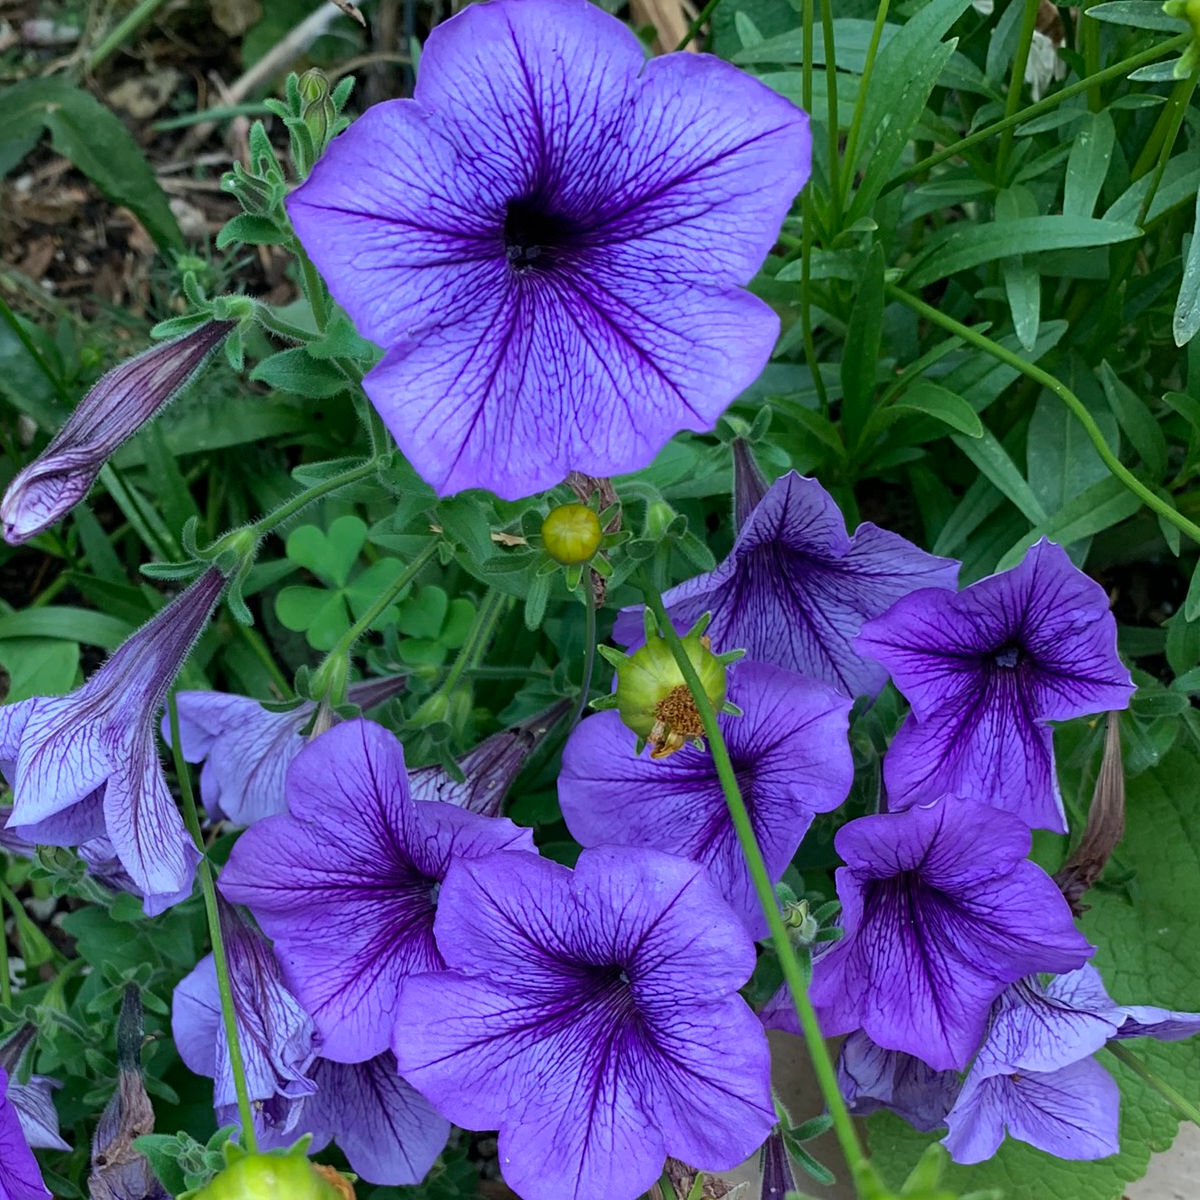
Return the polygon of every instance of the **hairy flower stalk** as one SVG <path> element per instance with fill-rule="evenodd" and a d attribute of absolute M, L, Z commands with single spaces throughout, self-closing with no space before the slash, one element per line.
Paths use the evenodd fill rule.
<path fill-rule="evenodd" d="M 121 646 L 82 687 L 63 697 L 35 697 L 0 709 L 0 769 L 13 786 L 14 803 L 8 826 L 29 843 L 77 846 L 105 840 L 144 899 L 146 912 L 151 916 L 189 896 L 199 854 L 167 786 L 155 742 L 155 723 L 169 688 L 207 622 L 226 584 L 225 575 L 211 567 Z"/>
<path fill-rule="evenodd" d="M 0 503 L 0 522 L 6 542 L 21 544 L 55 523 L 85 496 L 112 453 L 180 393 L 235 324 L 227 321 L 207 321 L 180 337 L 156 345 L 108 372 L 93 386 L 43 452 L 14 478 Z"/>

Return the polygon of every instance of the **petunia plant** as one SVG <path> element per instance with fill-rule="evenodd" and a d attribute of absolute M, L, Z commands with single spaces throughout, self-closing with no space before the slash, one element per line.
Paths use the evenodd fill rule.
<path fill-rule="evenodd" d="M 454 11 L 411 6 L 317 11 L 286 38 L 255 28 L 237 102 L 178 119 L 189 144 L 231 119 L 232 143 L 159 173 L 183 194 L 219 159 L 220 231 L 147 278 L 137 344 L 77 346 L 53 288 L 0 287 L 0 391 L 22 418 L 5 421 L 0 588 L 0 773 L 0 1200 L 468 1200 L 711 1200 L 733 1194 L 790 1200 L 838 1183 L 858 1200 L 1116 1200 L 1200 1105 L 1200 951 L 1189 933 L 1200 898 L 1200 572 L 1200 239 L 1188 233 L 1197 190 L 1195 5 L 919 3 L 731 0 L 651 10 L 582 0 L 477 0 Z M 0 93 L 14 130 L 32 112 L 136 215 L 148 213 L 79 141 L 73 106 L 50 76 Z M 313 64 L 263 102 L 252 93 L 307 36 Z M 148 4 L 78 62 L 93 75 L 155 6 Z"/>

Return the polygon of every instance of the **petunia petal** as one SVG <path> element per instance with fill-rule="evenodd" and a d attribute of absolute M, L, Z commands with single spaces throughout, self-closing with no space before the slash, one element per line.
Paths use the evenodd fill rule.
<path fill-rule="evenodd" d="M 839 1087 L 852 1113 L 857 1116 L 866 1116 L 881 1109 L 890 1109 L 920 1131 L 927 1132 L 944 1125 L 946 1116 L 953 1105 L 960 1089 L 959 1075 L 953 1071 L 935 1071 L 915 1056 L 877 1046 L 862 1030 L 850 1033 L 844 1042 L 837 1063 Z"/>
<path fill-rule="evenodd" d="M 51 1194 L 44 1184 L 37 1162 L 25 1139 L 16 1109 L 5 1094 L 9 1083 L 7 1073 L 0 1069 L 0 1195 L 7 1200 L 49 1200 Z"/>

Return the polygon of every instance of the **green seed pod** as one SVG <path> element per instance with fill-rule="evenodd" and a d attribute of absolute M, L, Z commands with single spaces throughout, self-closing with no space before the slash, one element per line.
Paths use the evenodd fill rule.
<path fill-rule="evenodd" d="M 241 1158 L 223 1171 L 205 1188 L 194 1195 L 194 1200 L 339 1200 L 338 1194 L 314 1169 L 306 1158 L 293 1156 L 284 1157 L 260 1154 Z"/>
<path fill-rule="evenodd" d="M 603 535 L 598 516 L 591 508 L 580 504 L 569 504 L 553 508 L 543 522 L 541 532 L 546 550 L 553 559 L 563 565 L 573 565 L 587 563 L 599 548 Z"/>
<path fill-rule="evenodd" d="M 689 740 L 703 737 L 704 729 L 692 695 L 666 641 L 652 636 L 644 646 L 631 655 L 616 660 L 617 683 L 616 694 L 618 712 L 625 725 L 653 746 L 652 758 L 664 758 L 681 748 Z M 694 631 L 683 638 L 683 646 L 713 707 L 718 710 L 726 699 L 726 668 L 711 650 L 708 638 Z"/>

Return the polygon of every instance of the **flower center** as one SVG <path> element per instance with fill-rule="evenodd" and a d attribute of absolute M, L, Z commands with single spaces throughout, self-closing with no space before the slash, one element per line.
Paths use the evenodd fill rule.
<path fill-rule="evenodd" d="M 519 273 L 535 272 L 546 273 L 561 264 L 564 252 L 570 250 L 576 231 L 574 224 L 568 219 L 548 211 L 535 199 L 526 197 L 512 200 L 507 204 L 503 232 L 506 257 L 511 267 Z"/>
<path fill-rule="evenodd" d="M 671 689 L 654 707 L 655 723 L 646 740 L 654 747 L 651 758 L 664 758 L 682 748 L 687 740 L 704 736 L 704 728 L 692 694 L 686 685 L 680 684 Z"/>
<path fill-rule="evenodd" d="M 1018 643 L 1008 642 L 991 653 L 991 660 L 995 666 L 1011 670 L 1019 666 L 1023 656 L 1022 648 Z"/>

